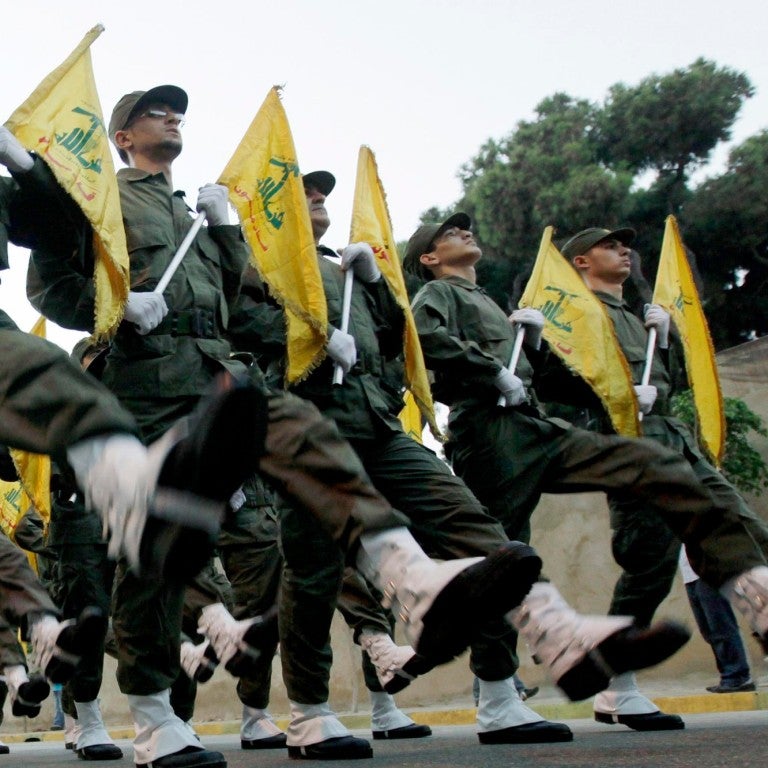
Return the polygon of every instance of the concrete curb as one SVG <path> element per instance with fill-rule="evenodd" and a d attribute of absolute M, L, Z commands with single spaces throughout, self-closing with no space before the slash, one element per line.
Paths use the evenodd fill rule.
<path fill-rule="evenodd" d="M 768 710 L 768 691 L 726 694 L 701 694 L 652 698 L 653 702 L 664 712 L 683 715 L 756 710 Z M 434 726 L 471 725 L 475 724 L 476 708 L 450 708 L 440 709 L 420 708 L 406 711 L 417 723 Z M 593 718 L 592 702 L 566 703 L 541 701 L 533 703 L 537 712 L 546 719 L 555 721 Z M 239 735 L 240 721 L 231 720 L 194 723 L 195 731 L 202 736 Z M 3 733 L 0 737 L 4 743 L 22 743 L 26 741 L 64 741 L 63 731 L 35 731 L 24 733 Z M 370 715 L 366 713 L 338 714 L 342 723 L 351 730 L 365 730 L 370 728 Z M 116 740 L 131 740 L 134 734 L 132 726 L 108 727 L 111 737 Z M 283 729 L 288 728 L 288 717 L 275 718 L 277 725 Z"/>

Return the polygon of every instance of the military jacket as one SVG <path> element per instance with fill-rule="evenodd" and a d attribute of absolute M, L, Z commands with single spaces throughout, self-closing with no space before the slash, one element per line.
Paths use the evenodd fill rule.
<path fill-rule="evenodd" d="M 29 451 L 63 456 L 66 448 L 83 439 L 110 432 L 139 433 L 135 421 L 120 407 L 115 397 L 101 385 L 85 376 L 63 351 L 53 344 L 20 331 L 11 318 L 0 309 L 0 443 Z M 45 191 L 53 181 L 48 170 L 38 158 L 32 171 L 19 177 L 18 183 L 7 177 L 0 178 L 0 229 L 17 245 L 27 248 L 30 244 L 57 241 L 62 220 L 52 212 L 61 213 L 58 202 L 45 198 Z"/>
<path fill-rule="evenodd" d="M 230 345 L 223 337 L 231 305 L 237 298 L 242 273 L 247 263 L 247 250 L 236 225 L 202 227 L 164 293 L 169 312 L 159 327 L 147 335 L 139 335 L 132 324 L 123 320 L 111 345 L 102 380 L 116 394 L 128 397 L 171 397 L 201 394 L 217 371 L 226 368 L 242 371 L 240 363 L 229 361 Z M 192 223 L 182 192 L 173 192 L 163 176 L 131 168 L 118 171 L 118 184 L 130 261 L 132 291 L 151 291 L 156 286 Z M 33 250 L 28 277 L 28 298 L 39 311 L 64 327 L 92 331 L 94 311 L 93 258 L 89 228 L 82 223 L 78 238 L 58 247 Z"/>
<path fill-rule="evenodd" d="M 404 337 L 404 316 L 382 276 L 377 283 L 354 282 L 348 331 L 355 339 L 358 361 L 340 385 L 332 385 L 334 362 L 329 356 L 303 381 L 292 388 L 294 393 L 315 403 L 322 413 L 336 422 L 342 434 L 349 439 L 374 439 L 379 430 L 401 430 L 397 416 L 402 407 L 403 383 L 401 357 Z M 329 336 L 333 328 L 340 328 L 345 274 L 336 262 L 328 259 L 336 254 L 320 245 L 318 259 L 328 310 Z M 251 292 L 247 287 L 232 325 L 234 347 L 258 354 L 265 347 L 259 346 L 258 333 L 241 316 L 243 311 L 257 312 Z M 275 328 L 273 323 L 261 317 L 261 326 L 266 329 L 260 340 L 274 351 Z M 283 358 L 281 354 L 281 360 L 273 362 L 271 380 L 273 384 L 282 377 Z M 285 350 L 285 327 L 281 310 L 282 349 Z"/>
<path fill-rule="evenodd" d="M 414 298 L 413 310 L 427 367 L 434 373 L 433 393 L 436 400 L 450 405 L 454 415 L 481 402 L 486 405 L 496 403 L 499 393 L 493 381 L 502 368 L 509 365 L 514 343 L 515 333 L 506 315 L 481 287 L 461 277 L 449 276 L 425 284 Z M 533 396 L 532 388 L 534 369 L 527 355 L 532 350 L 522 350 L 514 373 L 523 381 L 529 396 Z"/>
<path fill-rule="evenodd" d="M 8 248 L 9 236 L 8 232 L 10 224 L 9 214 L 10 202 L 15 186 L 12 179 L 8 177 L 0 177 L 0 270 L 9 269 L 8 252 Z"/>

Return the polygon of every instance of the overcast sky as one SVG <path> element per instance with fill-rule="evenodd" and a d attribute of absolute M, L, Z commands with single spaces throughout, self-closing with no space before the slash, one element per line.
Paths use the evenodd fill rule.
<path fill-rule="evenodd" d="M 735 142 L 768 126 L 768 5 L 762 0 L 430 0 L 325 0 L 216 0 L 137 0 L 127 3 L 76 0 L 31 2 L 8 1 L 2 10 L 0 120 L 5 120 L 48 72 L 60 63 L 93 25 L 101 22 L 107 29 L 92 46 L 94 70 L 106 120 L 121 94 L 165 83 L 178 84 L 189 93 L 184 152 L 174 165 L 174 185 L 186 191 L 193 207 L 199 185 L 216 180 L 273 83 L 285 85 L 284 100 L 302 170 L 329 169 L 339 182 L 327 204 L 334 224 L 323 242 L 333 247 L 347 244 L 358 147 L 367 143 L 376 154 L 397 240 L 408 238 L 424 208 L 453 203 L 461 192 L 455 173 L 489 137 L 499 138 L 510 132 L 519 120 L 531 118 L 537 102 L 558 90 L 599 102 L 613 82 L 635 83 L 652 72 L 665 73 L 703 56 L 747 73 L 758 91 L 741 112 L 733 136 Z M 24 298 L 25 253 L 14 250 L 11 271 L 2 274 L 0 305 L 26 330 L 37 317 Z M 51 338 L 69 347 L 76 336 L 51 333 Z"/>

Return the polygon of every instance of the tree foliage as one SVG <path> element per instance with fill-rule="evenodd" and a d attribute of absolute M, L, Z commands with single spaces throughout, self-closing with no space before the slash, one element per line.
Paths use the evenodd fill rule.
<path fill-rule="evenodd" d="M 673 213 L 678 217 L 718 350 L 768 330 L 768 132 L 759 133 L 732 150 L 726 171 L 694 187 L 691 172 L 704 166 L 719 143 L 728 140 L 742 104 L 754 91 L 747 75 L 700 58 L 687 67 L 661 75 L 653 74 L 635 85 L 615 84 L 600 105 L 559 92 L 540 101 L 532 120 L 522 121 L 503 139 L 489 139 L 459 171 L 464 193 L 451 210 L 464 210 L 472 216 L 475 233 L 486 255 L 478 276 L 503 307 L 516 304 L 534 260 L 543 229 L 551 223 L 561 239 L 585 227 L 631 225 L 639 231 L 636 242 L 646 279 L 653 285 L 666 214 Z M 431 209 L 422 218 L 431 221 L 447 212 Z"/>
<path fill-rule="evenodd" d="M 651 169 L 661 174 L 668 173 L 683 180 L 690 170 L 708 159 L 713 148 L 720 142 L 730 139 L 730 129 L 745 99 L 753 95 L 754 89 L 745 74 L 719 67 L 713 62 L 701 58 L 685 69 L 677 69 L 666 75 L 651 75 L 634 87 L 619 83 L 611 87 L 599 116 L 601 158 L 610 165 L 622 164 L 636 174 Z"/>
<path fill-rule="evenodd" d="M 768 329 L 768 131 L 762 131 L 746 140 L 730 152 L 726 170 L 698 187 L 684 211 L 687 244 L 699 254 L 700 267 L 705 281 L 704 294 L 710 319 L 717 318 L 717 323 L 710 322 L 717 347 L 729 346 L 752 337 L 766 335 Z"/>
<path fill-rule="evenodd" d="M 726 423 L 726 444 L 721 468 L 724 476 L 739 490 L 759 495 L 768 485 L 768 468 L 761 455 L 749 442 L 749 437 L 752 432 L 768 438 L 768 431 L 759 415 L 755 413 L 739 398 L 724 398 L 724 408 Z M 693 399 L 691 390 L 686 390 L 672 397 L 671 405 L 673 414 L 682 420 L 698 436 Z"/>

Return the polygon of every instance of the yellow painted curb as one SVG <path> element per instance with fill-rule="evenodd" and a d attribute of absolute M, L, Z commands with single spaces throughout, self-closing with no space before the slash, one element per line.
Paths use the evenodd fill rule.
<path fill-rule="evenodd" d="M 682 696 L 653 698 L 654 703 L 664 712 L 681 715 L 756 710 L 768 710 L 768 691 L 727 694 L 701 694 Z M 476 720 L 476 708 L 427 709 L 407 710 L 416 723 L 435 726 L 474 725 Z M 553 702 L 534 703 L 535 711 L 547 720 L 591 719 L 593 713 L 591 700 L 577 703 Z M 202 736 L 237 735 L 240 730 L 240 721 L 229 720 L 194 723 L 195 731 Z M 34 731 L 25 733 L 0 733 L 0 739 L 7 743 L 22 743 L 26 741 L 64 741 L 64 731 Z M 366 713 L 338 714 L 340 721 L 351 730 L 364 730 L 370 728 L 370 715 Z M 109 735 L 116 740 L 131 740 L 135 733 L 131 726 L 108 727 Z M 290 722 L 287 717 L 276 718 L 276 724 L 284 731 Z"/>

